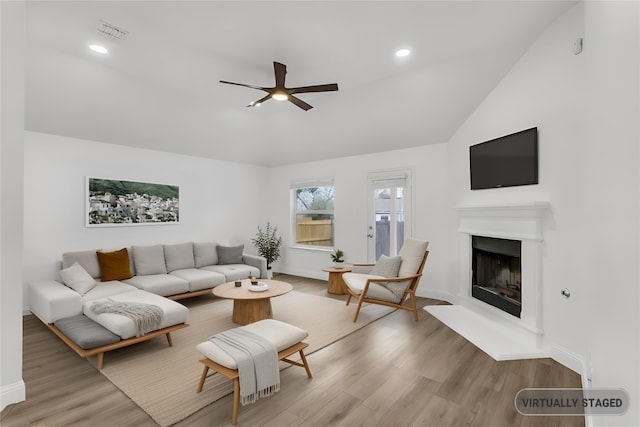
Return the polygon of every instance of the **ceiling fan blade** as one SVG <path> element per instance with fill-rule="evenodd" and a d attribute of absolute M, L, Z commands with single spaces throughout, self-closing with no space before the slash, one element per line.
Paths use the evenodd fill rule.
<path fill-rule="evenodd" d="M 326 84 L 309 86 L 292 88 L 288 90 L 290 94 L 301 93 L 319 92 L 336 91 L 338 90 L 338 83 L 333 83 L 331 84 Z"/>
<path fill-rule="evenodd" d="M 259 100 L 251 103 L 246 106 L 247 107 L 255 107 L 267 100 L 271 98 L 271 94 L 269 94 Z"/>
<path fill-rule="evenodd" d="M 235 85 L 246 87 L 250 88 L 264 91 L 269 92 L 273 88 L 267 88 L 256 86 L 245 84 L 232 82 L 220 80 L 220 83 Z"/>
<path fill-rule="evenodd" d="M 286 65 L 278 62 L 274 62 L 275 84 L 276 88 L 283 88 L 285 87 Z"/>
<path fill-rule="evenodd" d="M 289 95 L 288 100 L 297 106 L 301 108 L 306 111 L 314 107 L 312 106 L 298 98 L 292 95 Z"/>

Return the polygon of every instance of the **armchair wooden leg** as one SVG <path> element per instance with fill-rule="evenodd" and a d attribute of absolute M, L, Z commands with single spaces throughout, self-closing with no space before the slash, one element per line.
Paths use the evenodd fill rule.
<path fill-rule="evenodd" d="M 413 295 L 411 295 L 411 302 L 413 310 L 415 321 L 418 321 L 418 315 L 416 303 L 415 296 Z"/>
<path fill-rule="evenodd" d="M 357 322 L 357 320 L 362 303 L 362 299 L 359 299 L 356 310 L 353 322 Z"/>
<path fill-rule="evenodd" d="M 346 301 L 346 305 L 348 306 L 350 302 L 352 296 L 350 295 L 352 294 L 348 294 L 347 300 Z"/>

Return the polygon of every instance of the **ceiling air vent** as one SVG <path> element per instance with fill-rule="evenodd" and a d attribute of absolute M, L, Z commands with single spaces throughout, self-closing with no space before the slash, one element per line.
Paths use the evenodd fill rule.
<path fill-rule="evenodd" d="M 125 38 L 129 32 L 125 30 L 114 25 L 108 23 L 100 19 L 97 30 L 98 36 L 106 40 L 118 42 Z"/>

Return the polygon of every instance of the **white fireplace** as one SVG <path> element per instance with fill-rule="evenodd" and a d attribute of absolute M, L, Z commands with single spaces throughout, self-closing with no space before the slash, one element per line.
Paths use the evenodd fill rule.
<path fill-rule="evenodd" d="M 425 309 L 482 349 L 497 360 L 502 360 L 539 357 L 547 357 L 549 353 L 545 345 L 542 317 L 542 254 L 544 217 L 550 206 L 548 202 L 537 201 L 525 203 L 461 206 L 456 208 L 460 238 L 459 254 L 460 264 L 460 280 L 454 306 L 432 306 Z M 471 296 L 472 258 L 471 236 L 479 236 L 521 241 L 521 312 L 518 318 Z"/>

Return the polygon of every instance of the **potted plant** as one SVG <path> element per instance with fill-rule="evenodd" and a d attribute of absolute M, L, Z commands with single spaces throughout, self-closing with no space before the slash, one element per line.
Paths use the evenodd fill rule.
<path fill-rule="evenodd" d="M 341 250 L 336 248 L 330 255 L 331 259 L 333 262 L 335 267 L 342 267 L 344 263 L 344 259 L 345 253 Z"/>
<path fill-rule="evenodd" d="M 280 256 L 280 247 L 282 243 L 282 237 L 277 236 L 277 227 L 272 227 L 268 221 L 266 227 L 263 231 L 258 225 L 258 232 L 252 242 L 258 250 L 258 253 L 266 259 L 268 280 L 272 277 L 271 266 Z"/>

